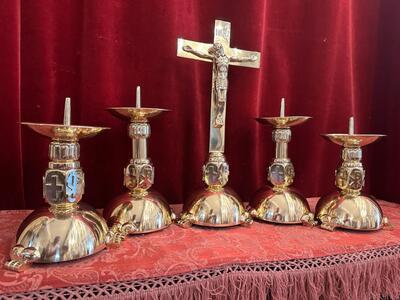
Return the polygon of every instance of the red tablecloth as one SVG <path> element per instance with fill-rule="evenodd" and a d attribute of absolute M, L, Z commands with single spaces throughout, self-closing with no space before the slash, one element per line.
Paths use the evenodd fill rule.
<path fill-rule="evenodd" d="M 278 225 L 256 222 L 248 227 L 239 226 L 223 229 L 209 229 L 194 227 L 186 230 L 174 225 L 162 231 L 150 234 L 130 237 L 119 248 L 105 250 L 94 256 L 73 262 L 47 265 L 37 265 L 22 273 L 0 270 L 0 291 L 3 297 L 21 295 L 47 298 L 51 295 L 67 298 L 72 295 L 76 297 L 102 297 L 117 296 L 166 298 L 179 295 L 179 299 L 198 296 L 219 297 L 241 295 L 240 288 L 247 288 L 249 298 L 269 296 L 283 298 L 295 295 L 310 298 L 329 295 L 370 297 L 381 294 L 400 295 L 400 205 L 380 201 L 383 211 L 395 227 L 393 230 L 382 230 L 374 232 L 358 232 L 338 230 L 333 232 L 301 226 Z M 1 211 L 0 216 L 0 258 L 1 265 L 9 258 L 8 253 L 13 244 L 16 229 L 29 211 Z M 299 285 L 309 286 L 304 293 Z M 316 198 L 309 200 L 314 207 Z M 363 279 L 366 286 L 359 286 Z"/>

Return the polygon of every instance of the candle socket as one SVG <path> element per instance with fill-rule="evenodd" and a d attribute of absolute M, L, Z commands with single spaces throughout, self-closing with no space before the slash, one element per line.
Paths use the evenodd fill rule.
<path fill-rule="evenodd" d="M 338 227 L 346 229 L 367 231 L 376 230 L 386 227 L 391 227 L 387 218 L 383 216 L 381 208 L 373 196 L 366 195 L 361 192 L 364 186 L 365 172 L 361 161 L 362 157 L 362 151 L 361 147 L 370 144 L 384 135 L 362 134 L 354 134 L 354 130 L 349 130 L 349 134 L 329 134 L 323 135 L 326 139 L 334 143 L 342 146 L 341 155 L 341 162 L 335 173 L 335 184 L 339 191 L 320 198 L 316 207 L 316 217 L 321 224 L 321 228 L 332 231 Z"/>
<path fill-rule="evenodd" d="M 99 127 L 79 126 L 70 125 L 70 108 L 69 98 L 66 102 L 64 124 L 50 124 L 22 123 L 35 131 L 52 139 L 49 148 L 49 154 L 50 162 L 43 178 L 43 196 L 49 206 L 34 211 L 24 220 L 17 232 L 16 243 L 10 252 L 11 259 L 5 263 L 5 268 L 15 271 L 21 271 L 32 263 L 53 263 L 79 259 L 93 254 L 105 248 L 105 241 L 108 228 L 104 219 L 93 209 L 89 206 L 80 204 L 84 191 L 85 182 L 84 173 L 80 166 L 79 158 L 80 152 L 79 139 L 96 135 L 106 128 Z"/>
<path fill-rule="evenodd" d="M 124 177 L 123 184 L 129 191 L 113 199 L 107 206 L 104 211 L 104 216 L 108 221 L 110 229 L 107 239 L 108 244 L 113 245 L 118 245 L 125 239 L 128 234 L 139 234 L 157 231 L 165 228 L 171 224 L 175 217 L 164 197 L 151 188 L 154 182 L 154 167 L 150 159 L 147 155 L 147 140 L 150 136 L 151 132 L 149 119 L 158 115 L 168 110 L 155 108 L 133 107 L 118 107 L 109 109 L 120 116 L 126 117 L 130 119 L 130 123 L 128 129 L 128 134 L 132 141 L 132 157 L 124 171 Z"/>
<path fill-rule="evenodd" d="M 252 204 L 253 209 L 250 210 L 252 217 L 260 220 L 277 223 L 292 224 L 301 224 L 309 226 L 315 225 L 314 216 L 311 212 L 309 205 L 305 197 L 295 190 L 289 187 L 293 182 L 295 174 L 293 165 L 288 155 L 288 144 L 291 139 L 291 131 L 290 127 L 305 122 L 310 117 L 296 116 L 281 117 L 274 117 L 256 118 L 260 123 L 272 125 L 274 129 L 272 133 L 272 139 L 276 144 L 275 157 L 270 165 L 268 169 L 268 179 L 273 186 L 266 185 L 258 191 Z"/>

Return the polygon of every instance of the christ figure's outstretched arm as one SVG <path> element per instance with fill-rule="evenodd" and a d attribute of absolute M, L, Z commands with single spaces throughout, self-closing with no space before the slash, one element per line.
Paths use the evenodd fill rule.
<path fill-rule="evenodd" d="M 187 52 L 191 53 L 201 58 L 208 59 L 213 59 L 213 56 L 209 54 L 206 52 L 199 51 L 195 49 L 188 45 L 184 45 L 182 49 Z"/>
<path fill-rule="evenodd" d="M 233 62 L 253 62 L 257 60 L 257 56 L 255 55 L 250 55 L 252 56 L 236 57 L 234 56 L 230 57 L 230 61 Z"/>

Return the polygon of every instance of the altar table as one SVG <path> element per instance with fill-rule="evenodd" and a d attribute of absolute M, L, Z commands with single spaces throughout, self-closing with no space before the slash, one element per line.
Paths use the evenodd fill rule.
<path fill-rule="evenodd" d="M 196 227 L 185 229 L 173 225 L 162 231 L 144 235 L 131 236 L 119 247 L 105 250 L 96 255 L 78 261 L 47 265 L 36 265 L 20 274 L 2 269 L 0 273 L 0 299 L 188 299 L 376 299 L 386 295 L 396 300 L 400 295 L 400 205 L 379 201 L 385 214 L 389 218 L 395 229 L 372 232 L 359 232 L 339 230 L 331 232 L 315 227 L 280 225 L 257 222 L 248 227 L 240 226 L 222 229 L 208 229 Z M 30 211 L 1 211 L 0 216 L 0 261 L 2 265 L 7 259 L 18 225 Z M 317 199 L 312 197 L 310 203 L 313 208 Z"/>

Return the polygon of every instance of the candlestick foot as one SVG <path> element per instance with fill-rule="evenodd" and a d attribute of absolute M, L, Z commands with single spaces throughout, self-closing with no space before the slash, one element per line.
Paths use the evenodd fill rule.
<path fill-rule="evenodd" d="M 257 193 L 253 206 L 255 208 L 250 211 L 253 217 L 264 221 L 276 223 L 313 225 L 314 220 L 313 215 L 310 211 L 310 208 L 306 199 L 298 192 L 293 189 L 289 188 L 276 189 L 266 186 Z"/>
<path fill-rule="evenodd" d="M 383 219 L 383 229 L 388 230 L 392 230 L 394 229 L 394 225 L 390 222 L 388 218 L 384 216 Z"/>
<path fill-rule="evenodd" d="M 252 224 L 253 223 L 253 219 L 250 213 L 246 211 L 242 214 L 242 215 L 240 219 L 241 219 L 241 224 L 244 226 L 248 226 Z"/>
<path fill-rule="evenodd" d="M 324 215 L 320 217 L 321 224 L 321 228 L 330 231 L 334 231 L 337 226 L 337 219 L 336 217 L 332 217 L 328 215 Z"/>
<path fill-rule="evenodd" d="M 130 232 L 134 232 L 138 230 L 137 226 L 131 222 L 123 223 L 123 224 L 119 222 L 115 222 L 112 226 L 108 232 L 106 236 L 106 244 L 111 247 L 120 245 L 122 241 L 124 241 Z"/>
<path fill-rule="evenodd" d="M 314 214 L 310 212 L 309 213 L 305 213 L 301 218 L 302 224 L 305 226 L 312 227 L 317 225 L 318 223 L 319 222 L 315 221 Z"/>
<path fill-rule="evenodd" d="M 175 217 L 165 199 L 158 193 L 153 190 L 148 190 L 146 193 L 139 195 L 132 193 L 126 193 L 114 199 L 104 211 L 104 216 L 108 221 L 109 225 L 112 227 L 119 224 L 134 224 L 134 226 L 128 226 L 133 230 L 129 230 L 129 234 L 137 234 L 148 233 L 164 229 L 170 225 Z"/>
<path fill-rule="evenodd" d="M 17 244 L 19 245 L 16 245 L 11 249 L 10 254 L 11 259 L 5 263 L 4 267 L 9 270 L 17 272 L 20 272 L 24 270 L 34 262 L 36 261 L 40 258 L 40 254 L 38 250 L 34 247 L 25 247 L 21 245 Z"/>
<path fill-rule="evenodd" d="M 375 199 L 370 196 L 359 194 L 361 195 L 353 195 L 343 194 L 336 192 L 320 199 L 317 204 L 315 214 L 317 219 L 322 223 L 321 227 L 326 228 L 333 227 L 333 222 L 338 227 L 346 229 L 368 231 L 378 230 L 384 227 L 386 223 L 385 219 L 382 214 L 382 211 Z"/>
<path fill-rule="evenodd" d="M 190 202 L 190 206 L 185 211 L 184 215 L 192 215 L 191 219 L 191 223 L 197 225 L 211 227 L 228 227 L 230 226 L 251 224 L 252 220 L 251 216 L 247 212 L 238 196 L 230 188 L 221 188 L 215 189 L 207 188 L 199 191 L 192 195 Z"/>
<path fill-rule="evenodd" d="M 173 222 L 177 220 L 177 217 L 175 213 L 171 211 L 171 219 Z"/>
<path fill-rule="evenodd" d="M 191 227 L 194 221 L 194 216 L 192 214 L 188 213 L 182 213 L 178 220 L 177 221 L 177 225 L 178 225 L 183 228 L 187 228 Z"/>

